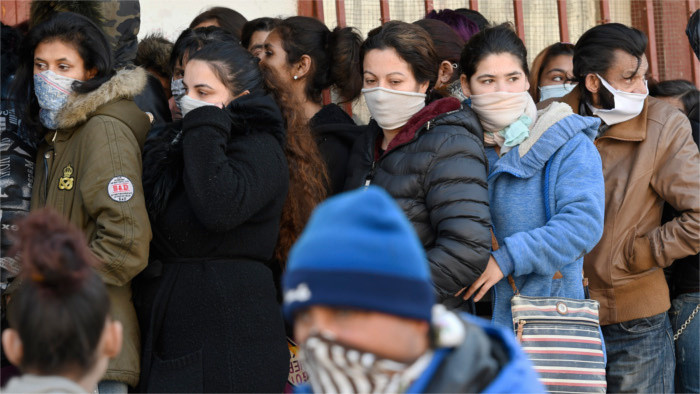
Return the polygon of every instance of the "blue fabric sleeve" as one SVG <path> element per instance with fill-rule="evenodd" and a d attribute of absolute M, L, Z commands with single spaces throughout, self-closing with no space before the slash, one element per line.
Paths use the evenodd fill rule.
<path fill-rule="evenodd" d="M 499 250 L 492 252 L 504 275 L 522 276 L 532 273 L 543 275 L 552 275 L 566 265 L 572 263 L 591 250 L 601 238 L 603 230 L 605 190 L 601 158 L 593 143 L 584 134 L 579 134 L 568 142 L 551 158 L 552 164 L 549 187 L 550 205 L 554 214 L 545 226 L 514 234 L 505 238 Z"/>

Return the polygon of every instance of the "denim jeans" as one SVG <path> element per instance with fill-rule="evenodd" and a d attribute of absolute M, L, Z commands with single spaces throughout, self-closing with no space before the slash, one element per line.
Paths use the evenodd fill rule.
<path fill-rule="evenodd" d="M 607 357 L 606 377 L 608 386 L 607 391 L 611 393 L 631 392 L 644 393 L 673 393 L 674 387 L 674 381 L 675 359 L 671 325 L 668 314 L 664 312 L 647 318 L 636 319 L 611 325 L 601 326 L 606 347 Z"/>
<path fill-rule="evenodd" d="M 100 394 L 124 394 L 128 393 L 128 384 L 120 382 L 111 380 L 103 380 L 98 383 L 98 388 L 97 392 Z"/>
<path fill-rule="evenodd" d="M 679 337 L 675 344 L 676 358 L 676 362 L 675 387 L 677 392 L 690 393 L 700 393 L 700 314 L 699 312 Z M 684 324 L 690 315 L 700 302 L 700 293 L 688 293 L 680 295 L 673 300 L 670 315 L 674 334 Z"/>

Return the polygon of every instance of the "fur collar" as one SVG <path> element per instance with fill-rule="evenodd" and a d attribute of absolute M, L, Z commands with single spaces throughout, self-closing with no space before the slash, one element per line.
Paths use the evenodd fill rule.
<path fill-rule="evenodd" d="M 71 128 L 83 123 L 87 120 L 89 116 L 102 106 L 116 99 L 132 99 L 142 91 L 146 84 L 147 76 L 146 71 L 142 68 L 138 67 L 133 69 L 123 69 L 118 71 L 111 79 L 107 81 L 94 91 L 83 94 L 71 94 L 65 106 L 62 108 L 57 117 L 58 129 L 64 129 Z"/>

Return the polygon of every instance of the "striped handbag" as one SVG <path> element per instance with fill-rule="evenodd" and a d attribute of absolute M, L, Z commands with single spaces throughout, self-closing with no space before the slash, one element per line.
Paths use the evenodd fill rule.
<path fill-rule="evenodd" d="M 607 388 L 605 366 L 605 356 L 599 324 L 599 302 L 591 299 L 573 299 L 557 297 L 539 297 L 521 296 L 511 275 L 507 278 L 514 292 L 511 303 L 514 330 L 522 347 L 534 365 L 535 370 L 539 373 L 541 382 L 549 392 L 586 393 L 605 393 Z M 546 164 L 544 187 L 545 210 L 547 221 L 551 218 L 548 183 L 551 161 Z M 494 235 L 492 240 L 494 249 L 499 247 Z M 583 276 L 583 288 L 587 291 L 587 279 Z M 562 278 L 561 273 L 557 272 L 553 279 Z"/>
<path fill-rule="evenodd" d="M 604 351 L 599 330 L 598 302 L 594 300 L 580 300 L 551 297 L 532 297 L 522 296 L 517 293 L 511 300 L 514 329 L 523 349 L 528 355 L 540 377 L 541 382 L 549 392 L 585 392 L 606 393 L 606 381 Z"/>

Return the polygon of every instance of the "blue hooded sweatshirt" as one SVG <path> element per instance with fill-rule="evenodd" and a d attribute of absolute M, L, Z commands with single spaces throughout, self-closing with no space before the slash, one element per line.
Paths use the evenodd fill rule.
<path fill-rule="evenodd" d="M 594 248 L 603 233 L 605 188 L 600 155 L 593 143 L 601 120 L 591 117 L 583 117 L 572 113 L 570 108 L 554 105 L 540 112 L 529 139 L 499 158 L 493 148 L 488 148 L 486 152 L 490 165 L 488 180 L 490 209 L 494 233 L 500 248 L 492 253 L 505 277 L 494 286 L 493 319 L 494 323 L 513 329 L 510 301 L 514 293 L 507 280 L 507 275 L 512 275 L 521 294 L 527 296 L 550 296 L 584 299 L 582 280 L 583 256 Z M 552 279 L 558 270 L 564 278 Z M 548 124 L 546 119 L 557 122 Z"/>

